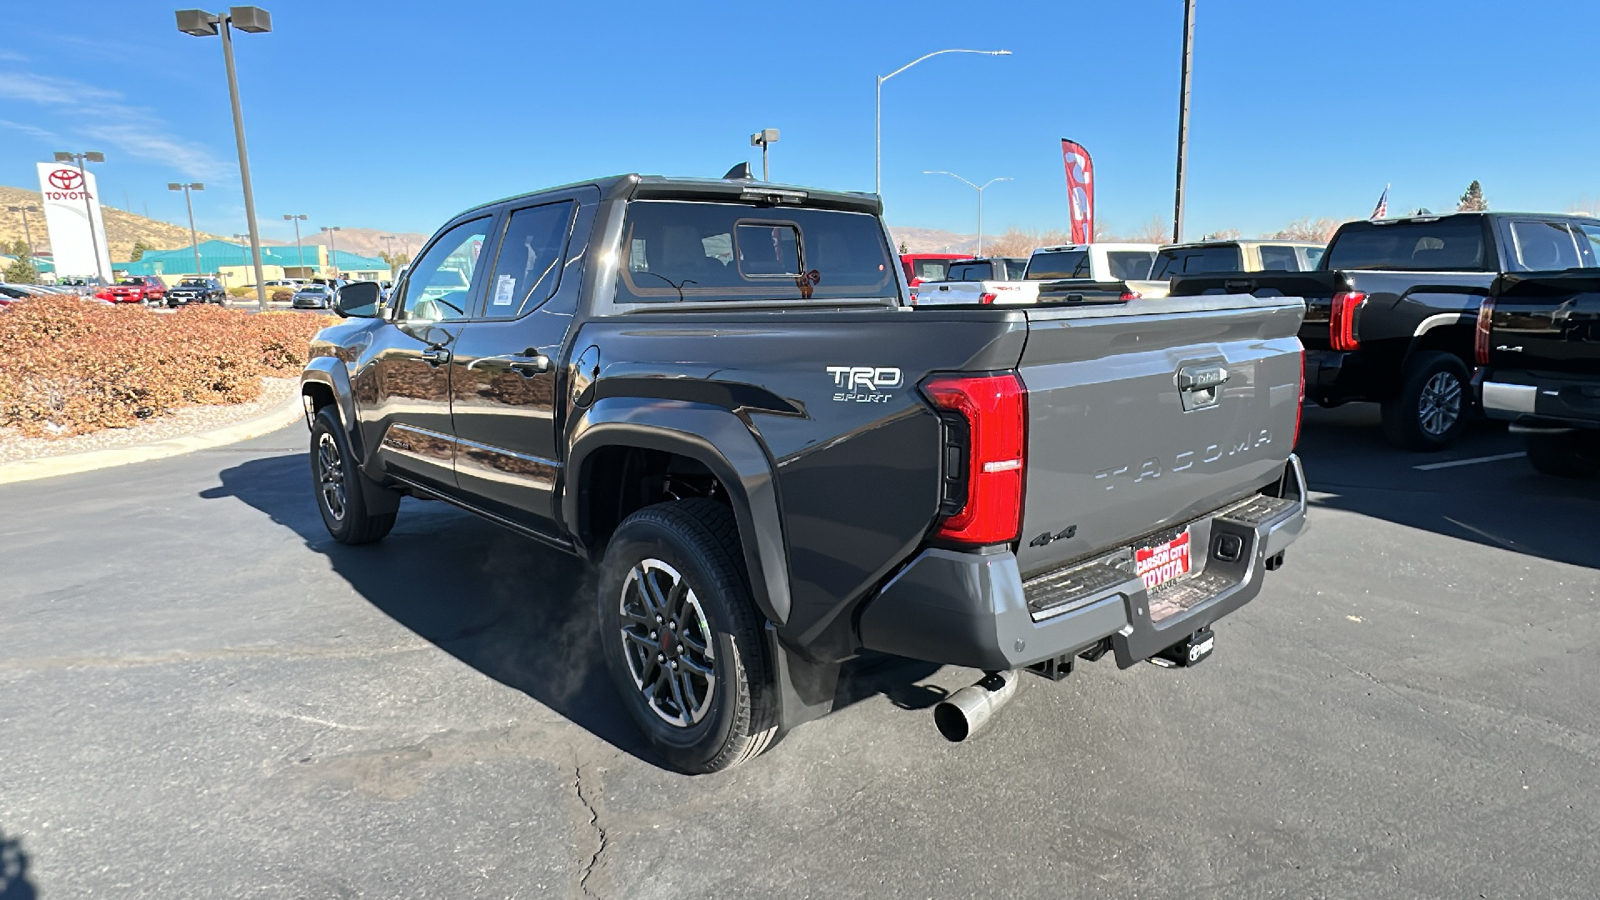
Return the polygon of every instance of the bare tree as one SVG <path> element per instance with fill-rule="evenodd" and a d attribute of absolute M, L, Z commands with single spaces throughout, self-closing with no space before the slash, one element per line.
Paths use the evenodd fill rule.
<path fill-rule="evenodd" d="M 1268 239 L 1289 240 L 1328 241 L 1341 223 L 1337 220 L 1325 217 L 1321 218 L 1302 217 L 1275 232 L 1262 234 L 1261 237 Z"/>
<path fill-rule="evenodd" d="M 1201 240 L 1238 240 L 1242 235 L 1239 229 L 1233 228 L 1209 233 L 1203 236 Z"/>
<path fill-rule="evenodd" d="M 1131 242 L 1165 244 L 1171 242 L 1171 234 L 1163 217 L 1159 214 L 1153 214 L 1149 220 L 1132 234 L 1129 238 Z"/>

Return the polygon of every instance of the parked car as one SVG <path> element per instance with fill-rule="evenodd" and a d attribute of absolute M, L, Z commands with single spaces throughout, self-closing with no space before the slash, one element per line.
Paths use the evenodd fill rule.
<path fill-rule="evenodd" d="M 96 293 L 97 297 L 113 303 L 127 303 L 158 304 L 164 302 L 166 290 L 164 283 L 156 276 L 131 276 Z"/>
<path fill-rule="evenodd" d="M 907 253 L 899 257 L 904 274 L 911 286 L 915 287 L 926 281 L 945 281 L 951 261 L 969 259 L 970 255 L 942 253 Z"/>
<path fill-rule="evenodd" d="M 1476 377 L 1484 411 L 1491 417 L 1509 421 L 1511 430 L 1524 436 L 1529 462 L 1542 473 L 1573 478 L 1591 478 L 1600 474 L 1600 271 L 1581 270 L 1556 273 L 1506 274 L 1497 281 L 1494 291 L 1480 306 L 1475 333 L 1475 357 L 1481 367 Z M 1600 224 L 1581 223 L 1573 235 L 1593 253 L 1600 245 Z"/>
<path fill-rule="evenodd" d="M 208 278 L 189 278 L 182 281 L 177 285 L 169 289 L 166 294 L 166 304 L 171 307 L 193 303 L 203 303 L 224 304 L 226 300 L 226 291 L 219 280 Z"/>
<path fill-rule="evenodd" d="M 58 279 L 58 285 L 72 290 L 82 296 L 96 296 L 108 285 L 97 277 L 84 278 L 80 277 L 66 277 Z"/>
<path fill-rule="evenodd" d="M 1162 246 L 1146 278 L 1150 280 L 1167 280 L 1178 275 L 1230 272 L 1285 271 L 1292 272 L 1316 270 L 1326 248 L 1326 244 L 1309 241 L 1269 240 L 1209 240 Z"/>
<path fill-rule="evenodd" d="M 865 649 L 991 672 L 934 715 L 946 737 L 962 739 L 1008 696 L 1023 668 L 1059 680 L 1081 659 L 1194 665 L 1214 650 L 1213 624 L 1252 599 L 1305 525 L 1305 483 L 1292 449 L 1300 412 L 1299 298 L 1236 296 L 1078 308 L 908 309 L 905 272 L 894 264 L 877 196 L 757 183 L 624 175 L 494 202 L 457 215 L 429 240 L 381 313 L 376 282 L 345 286 L 336 309 L 349 319 L 318 334 L 302 379 L 310 429 L 311 489 L 329 534 L 345 544 L 378 541 L 393 528 L 402 494 L 445 500 L 598 566 L 594 605 L 605 662 L 629 712 L 666 762 L 690 773 L 727 769 L 764 751 L 781 732 L 831 709 L 841 663 Z"/>
<path fill-rule="evenodd" d="M 1030 304 L 1041 302 L 1041 290 L 1046 290 L 1048 302 L 1117 302 L 1142 297 L 1141 291 L 1125 286 L 1128 278 L 1147 274 L 1158 245 L 1130 243 L 1101 243 L 1037 248 L 1031 255 L 1019 280 L 967 281 L 949 280 L 927 283 L 913 289 L 912 302 L 917 305 Z"/>
<path fill-rule="evenodd" d="M 318 284 L 311 284 L 302 287 L 295 292 L 291 299 L 291 306 L 295 309 L 332 309 L 334 290 L 326 285 Z"/>
<path fill-rule="evenodd" d="M 1425 451 L 1446 448 L 1462 434 L 1475 407 L 1468 379 L 1474 362 L 1474 330 L 1480 304 L 1500 275 L 1600 265 L 1594 243 L 1600 239 L 1600 221 L 1582 216 L 1493 212 L 1432 215 L 1346 223 L 1335 233 L 1316 271 L 1300 273 L 1258 273 L 1179 276 L 1172 281 L 1173 294 L 1249 292 L 1303 296 L 1309 306 L 1300 334 L 1306 348 L 1306 396 L 1327 407 L 1360 400 L 1381 403 L 1384 434 L 1396 446 Z"/>

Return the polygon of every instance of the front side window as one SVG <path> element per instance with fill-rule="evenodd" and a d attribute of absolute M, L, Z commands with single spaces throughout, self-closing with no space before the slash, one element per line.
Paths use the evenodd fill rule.
<path fill-rule="evenodd" d="M 553 294 L 558 286 L 575 204 L 567 201 L 516 210 L 510 215 L 497 255 L 493 276 L 490 281 L 486 316 L 492 318 L 518 317 L 540 305 Z"/>
<path fill-rule="evenodd" d="M 398 306 L 399 317 L 410 320 L 451 321 L 467 318 L 470 310 L 470 294 L 475 272 L 491 220 L 486 217 L 457 225 L 441 236 L 411 268 L 403 297 Z"/>
<path fill-rule="evenodd" d="M 1528 271 L 1558 270 L 1582 266 L 1569 228 L 1565 223 L 1546 221 L 1514 221 L 1510 223 L 1519 268 Z"/>
<path fill-rule="evenodd" d="M 627 262 L 618 273 L 617 298 L 619 302 L 726 301 L 781 301 L 899 297 L 893 262 L 877 219 L 871 214 L 834 210 L 759 207 L 750 204 L 640 200 L 629 204 L 624 240 Z"/>
<path fill-rule="evenodd" d="M 1600 224 L 1592 224 L 1580 223 L 1575 225 L 1575 229 L 1578 235 L 1580 247 L 1584 248 L 1586 252 L 1586 265 L 1591 267 L 1600 266 Z"/>

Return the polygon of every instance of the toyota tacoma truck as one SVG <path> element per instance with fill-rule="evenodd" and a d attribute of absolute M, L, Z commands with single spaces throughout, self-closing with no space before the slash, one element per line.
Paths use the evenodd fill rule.
<path fill-rule="evenodd" d="M 1542 473 L 1574 478 L 1591 478 L 1600 474 L 1600 271 L 1578 271 L 1503 276 L 1481 306 L 1477 320 L 1476 353 L 1480 368 L 1476 376 L 1483 408 L 1488 417 L 1510 421 L 1510 430 L 1524 435 L 1529 461 Z"/>
<path fill-rule="evenodd" d="M 1446 448 L 1461 435 L 1475 410 L 1469 381 L 1474 358 L 1474 331 L 1478 309 L 1501 273 L 1521 273 L 1596 266 L 1600 221 L 1583 216 L 1498 213 L 1434 215 L 1346 223 L 1337 230 L 1315 272 L 1220 273 L 1174 277 L 1172 295 L 1229 294 L 1242 291 L 1260 295 L 1285 294 L 1304 298 L 1308 308 L 1300 336 L 1306 348 L 1306 393 L 1321 406 L 1334 406 L 1353 401 L 1380 402 L 1384 434 L 1391 443 L 1411 450 L 1430 451 Z"/>
<path fill-rule="evenodd" d="M 404 494 L 446 501 L 596 565 L 598 589 L 572 601 L 593 604 L 606 665 L 632 716 L 668 764 L 694 774 L 724 769 L 759 754 L 786 730 L 832 709 L 840 665 L 866 650 L 983 670 L 976 706 L 997 707 L 1025 669 L 1059 680 L 1082 658 L 1190 666 L 1213 652 L 1215 623 L 1253 599 L 1305 525 L 1306 484 L 1294 453 L 1301 398 L 1300 299 L 1246 295 L 1059 307 L 913 308 L 875 196 L 755 182 L 628 175 L 570 185 L 476 207 L 456 216 L 426 243 L 384 307 L 374 282 L 343 286 L 335 310 L 348 319 L 318 334 L 303 379 L 313 493 L 329 533 L 346 544 L 378 541 L 393 527 Z"/>

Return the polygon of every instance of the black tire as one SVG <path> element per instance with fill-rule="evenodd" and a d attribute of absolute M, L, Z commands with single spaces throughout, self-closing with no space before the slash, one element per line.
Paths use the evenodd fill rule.
<path fill-rule="evenodd" d="M 602 646 L 608 668 L 627 709 L 667 764 L 687 774 L 702 774 L 729 769 L 756 756 L 772 745 L 778 730 L 777 688 L 764 639 L 762 619 L 753 605 L 742 560 L 736 523 L 730 509 L 710 500 L 692 499 L 650 506 L 629 516 L 614 533 L 601 564 L 597 602 Z M 657 688 L 671 691 L 658 697 Z"/>
<path fill-rule="evenodd" d="M 1436 351 L 1415 353 L 1405 366 L 1400 392 L 1382 404 L 1382 424 L 1385 437 L 1393 444 L 1404 449 L 1428 452 L 1442 450 L 1457 440 L 1464 431 L 1473 410 L 1467 366 L 1453 354 Z"/>
<path fill-rule="evenodd" d="M 1600 432 L 1576 431 L 1562 434 L 1528 434 L 1525 441 L 1529 461 L 1539 472 L 1554 476 L 1578 479 L 1588 479 L 1600 474 Z"/>
<path fill-rule="evenodd" d="M 310 462 L 314 491 L 320 513 L 331 536 L 342 543 L 354 545 L 379 541 L 389 533 L 395 522 L 400 495 L 362 475 L 343 427 L 331 405 L 318 410 L 313 420 L 310 445 Z"/>

